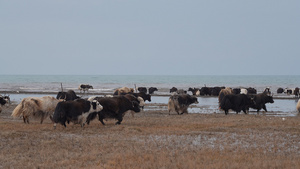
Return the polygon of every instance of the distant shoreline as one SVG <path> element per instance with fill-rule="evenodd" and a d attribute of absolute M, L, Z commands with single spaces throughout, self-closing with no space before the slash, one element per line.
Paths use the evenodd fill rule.
<path fill-rule="evenodd" d="M 34 94 L 43 94 L 47 95 L 48 94 L 55 95 L 59 92 L 45 91 L 0 91 L 1 94 L 29 94 L 27 95 Z M 295 95 L 273 95 L 273 99 L 279 99 L 296 100 L 300 98 L 293 96 Z M 111 95 L 114 93 L 108 92 L 93 92 L 79 93 L 75 91 L 77 95 Z M 153 96 L 168 97 L 172 95 L 173 94 L 151 94 L 151 96 Z M 214 97 L 218 97 L 216 96 L 195 96 L 197 97 L 201 97 L 203 98 L 208 97 L 206 98 Z"/>

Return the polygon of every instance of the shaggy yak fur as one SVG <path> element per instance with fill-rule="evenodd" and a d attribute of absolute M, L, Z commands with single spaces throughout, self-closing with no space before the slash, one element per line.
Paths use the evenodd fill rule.
<path fill-rule="evenodd" d="M 233 90 L 230 88 L 224 88 L 226 89 L 221 89 L 220 94 L 219 92 L 218 100 L 220 104 L 225 95 L 233 94 Z"/>
<path fill-rule="evenodd" d="M 300 111 L 300 100 L 299 98 L 296 108 L 298 111 L 299 113 Z"/>
<path fill-rule="evenodd" d="M 123 87 L 121 88 L 119 88 L 114 91 L 114 95 L 121 95 L 123 93 L 133 93 L 134 91 L 134 89 L 133 88 Z"/>
<path fill-rule="evenodd" d="M 195 103 L 197 104 L 198 102 L 197 98 L 193 96 L 191 96 L 187 94 L 183 94 L 179 95 L 174 95 L 170 97 L 168 102 L 168 106 L 169 116 L 171 111 L 175 111 L 179 114 L 180 111 L 182 113 L 180 114 L 187 113 L 188 113 L 187 108 L 188 110 L 189 105 Z"/>
<path fill-rule="evenodd" d="M 17 105 L 17 106 L 13 111 L 11 116 L 16 117 L 21 117 L 22 115 L 24 123 L 29 123 L 29 116 L 32 116 L 37 118 L 40 117 L 41 119 L 40 123 L 42 124 L 44 120 L 45 119 L 50 115 L 51 115 L 54 113 L 57 103 L 64 100 L 58 100 L 55 98 L 51 96 L 46 96 L 42 97 L 32 97 L 24 98 L 21 102 L 21 103 Z"/>

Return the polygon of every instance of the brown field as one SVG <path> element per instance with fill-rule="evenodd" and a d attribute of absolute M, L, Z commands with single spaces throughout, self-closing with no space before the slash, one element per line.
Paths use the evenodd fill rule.
<path fill-rule="evenodd" d="M 294 168 L 300 168 L 300 117 L 269 117 L 262 114 L 258 115 L 230 114 L 226 116 L 222 113 L 200 114 L 170 115 L 164 110 L 160 111 L 148 111 L 136 114 L 133 119 L 130 114 L 126 115 L 121 125 L 114 125 L 115 120 L 108 120 L 105 127 L 98 120 L 94 120 L 91 124 L 82 128 L 78 125 L 69 124 L 66 129 L 59 124 L 55 131 L 49 119 L 40 125 L 38 120 L 31 120 L 31 124 L 24 124 L 22 119 L 13 119 L 9 116 L 16 105 L 12 105 L 0 112 L 0 127 L 1 131 L 0 142 L 0 168 L 122 168 L 126 169 L 139 168 L 162 168 L 166 169 L 183 168 Z"/>

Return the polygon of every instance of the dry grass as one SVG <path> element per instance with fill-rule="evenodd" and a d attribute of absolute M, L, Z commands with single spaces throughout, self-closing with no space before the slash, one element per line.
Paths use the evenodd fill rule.
<path fill-rule="evenodd" d="M 222 114 L 204 114 L 170 115 L 165 111 L 149 111 L 137 114 L 133 118 L 128 114 L 121 125 L 116 126 L 114 120 L 106 121 L 107 125 L 103 127 L 97 119 L 83 129 L 78 125 L 69 124 L 66 129 L 59 125 L 55 131 L 47 118 L 44 124 L 39 124 L 38 120 L 31 120 L 31 124 L 24 124 L 22 119 L 12 119 L 10 115 L 15 105 L 4 109 L 0 116 L 0 168 L 122 168 L 126 169 L 131 168 L 244 168 L 300 168 L 300 117 L 286 117 L 286 121 L 279 117 L 270 117 L 259 115 L 230 114 L 226 116 Z"/>

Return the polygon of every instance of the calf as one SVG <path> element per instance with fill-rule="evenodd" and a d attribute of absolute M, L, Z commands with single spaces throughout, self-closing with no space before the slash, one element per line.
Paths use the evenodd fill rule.
<path fill-rule="evenodd" d="M 132 110 L 135 112 L 140 112 L 139 103 L 136 101 L 131 101 L 124 96 L 117 96 L 113 97 L 96 97 L 95 100 L 96 100 L 103 106 L 103 110 L 102 110 L 98 112 L 91 113 L 87 118 L 87 123 L 89 124 L 91 120 L 95 119 L 98 114 L 99 121 L 104 125 L 106 124 L 103 121 L 104 119 L 109 118 L 113 118 L 118 120 L 116 123 L 116 125 L 121 124 L 122 121 L 126 111 L 131 110 Z"/>
<path fill-rule="evenodd" d="M 54 125 L 53 125 L 55 130 L 57 123 L 59 123 L 66 127 L 66 122 L 72 122 L 75 124 L 81 124 L 81 127 L 83 127 L 85 123 L 85 119 L 90 113 L 97 112 L 101 111 L 103 108 L 99 103 L 99 102 L 95 100 L 91 102 L 83 99 L 78 99 L 76 100 L 64 101 L 57 104 L 53 117 L 51 117 L 52 122 L 53 120 Z"/>
<path fill-rule="evenodd" d="M 193 104 L 193 103 L 197 104 L 198 102 L 197 98 L 193 96 L 191 96 L 187 94 L 184 94 L 180 95 L 174 95 L 170 97 L 168 102 L 168 106 L 169 116 L 171 111 L 176 111 L 179 115 L 181 111 L 181 114 L 186 113 L 188 113 L 187 108 L 188 110 L 189 105 Z"/>

